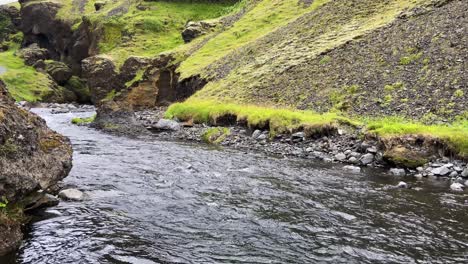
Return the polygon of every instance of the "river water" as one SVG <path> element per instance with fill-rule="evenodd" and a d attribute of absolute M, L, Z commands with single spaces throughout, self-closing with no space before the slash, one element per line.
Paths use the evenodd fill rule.
<path fill-rule="evenodd" d="M 48 110 L 36 109 L 52 128 L 71 138 L 74 149 L 74 166 L 65 183 L 85 191 L 87 198 L 84 202 L 62 202 L 56 207 L 47 209 L 42 218 L 35 221 L 20 250 L 10 257 L 0 259 L 0 263 L 35 263 L 54 264 L 77 263 L 129 263 L 136 264 L 165 263 L 455 263 L 468 263 L 468 196 L 464 193 L 448 193 L 448 182 L 434 179 L 411 183 L 419 187 L 415 189 L 394 189 L 389 187 L 397 184 L 401 179 L 373 170 L 354 175 L 343 171 L 340 165 L 332 165 L 303 160 L 276 158 L 230 150 L 222 150 L 193 144 L 117 137 L 70 124 L 71 118 L 79 114 L 49 114 Z"/>
<path fill-rule="evenodd" d="M 0 65 L 0 75 L 6 72 L 8 70 L 6 68 Z"/>

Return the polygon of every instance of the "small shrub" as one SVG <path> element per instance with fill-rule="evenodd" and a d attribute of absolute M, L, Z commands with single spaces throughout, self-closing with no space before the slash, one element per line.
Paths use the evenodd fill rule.
<path fill-rule="evenodd" d="M 464 96 L 464 94 L 463 90 L 459 89 L 455 91 L 453 96 L 456 98 L 460 98 Z"/>

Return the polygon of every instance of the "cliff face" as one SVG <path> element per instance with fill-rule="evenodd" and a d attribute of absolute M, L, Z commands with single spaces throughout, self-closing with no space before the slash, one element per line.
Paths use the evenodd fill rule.
<path fill-rule="evenodd" d="M 0 81 L 0 195 L 2 204 L 7 204 L 6 208 L 0 208 L 0 254 L 6 253 L 17 246 L 21 237 L 20 229 L 22 209 L 28 205 L 28 198 L 39 190 L 45 190 L 64 178 L 69 172 L 72 166 L 72 149 L 68 139 L 47 128 L 44 120 L 37 116 L 17 107 L 6 91 L 4 83 Z"/>

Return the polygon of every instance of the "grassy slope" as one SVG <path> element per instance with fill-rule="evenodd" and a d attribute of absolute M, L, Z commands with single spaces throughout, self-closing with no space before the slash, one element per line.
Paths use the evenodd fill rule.
<path fill-rule="evenodd" d="M 369 131 L 388 138 L 404 135 L 420 135 L 439 138 L 445 141 L 462 156 L 468 156 L 468 122 L 465 117 L 451 124 L 439 125 L 426 125 L 416 121 L 394 117 L 368 118 L 362 117 L 344 118 L 345 114 L 334 108 L 336 113 L 317 114 L 312 111 L 300 111 L 295 109 L 301 101 L 309 96 L 310 90 L 294 89 L 288 85 L 292 83 L 306 88 L 308 79 L 314 79 L 314 76 L 294 75 L 277 83 L 278 78 L 288 77 L 287 70 L 292 69 L 307 69 L 307 64 L 311 63 L 326 64 L 330 58 L 322 54 L 375 31 L 391 23 L 403 12 L 431 1 L 424 0 L 362 1 L 349 6 L 349 3 L 336 1 L 328 6 L 326 1 L 315 1 L 314 5 L 305 8 L 294 1 L 263 0 L 232 27 L 208 40 L 206 44 L 183 61 L 179 69 L 182 79 L 198 74 L 211 80 L 204 88 L 185 102 L 175 104 L 168 109 L 167 116 L 209 123 L 226 114 L 231 114 L 253 126 L 263 123 L 270 123 L 271 132 L 284 132 L 306 127 L 334 125 L 345 120 L 355 124 L 366 125 Z M 340 91 L 325 87 L 312 92 L 339 101 L 347 97 Z M 411 64 L 418 59 L 412 50 L 407 49 L 408 56 L 402 56 L 398 63 L 403 66 Z M 381 86 L 387 93 L 390 86 L 398 87 L 402 86 L 398 82 Z M 343 90 L 354 93 L 360 90 L 359 86 L 351 86 Z M 321 76 L 317 81 L 327 76 L 326 72 Z M 275 90 L 270 87 L 280 84 Z M 463 97 L 462 91 L 457 90 L 459 94 Z M 279 98 L 271 99 L 272 94 Z M 402 92 L 395 88 L 395 92 Z"/>
<path fill-rule="evenodd" d="M 24 64 L 23 60 L 15 55 L 16 48 L 8 51 L 0 53 L 0 66 L 7 68 L 7 72 L 0 75 L 0 78 L 5 82 L 10 93 L 16 101 L 21 101 L 23 100 L 31 102 L 39 101 L 52 92 L 51 85 L 51 80 L 44 74 L 36 71 L 33 67 L 27 66 Z"/>
<path fill-rule="evenodd" d="M 133 56 L 153 57 L 162 52 L 170 50 L 183 44 L 181 33 L 187 21 L 194 21 L 214 19 L 228 13 L 233 5 L 233 1 L 229 0 L 213 3 L 208 0 L 192 1 L 187 0 L 147 2 L 136 0 L 124 0 L 110 1 L 99 11 L 94 11 L 93 1 L 81 1 L 65 0 L 60 2 L 64 6 L 59 10 L 58 17 L 71 22 L 77 29 L 83 15 L 92 23 L 93 31 L 102 33 L 98 46 L 98 53 L 107 55 L 115 61 L 118 66 L 122 65 L 126 58 Z M 140 10 L 136 6 L 143 6 L 147 10 Z"/>

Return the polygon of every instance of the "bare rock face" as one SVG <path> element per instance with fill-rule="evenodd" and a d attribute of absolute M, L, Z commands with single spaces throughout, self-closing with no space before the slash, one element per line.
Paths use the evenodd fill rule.
<path fill-rule="evenodd" d="M 0 80 L 0 197 L 6 197 L 9 206 L 18 205 L 37 190 L 46 189 L 54 185 L 68 175 L 72 165 L 72 150 L 69 140 L 48 128 L 44 120 L 37 116 L 17 107 L 7 92 L 4 83 Z M 15 248 L 21 239 L 20 224 L 16 218 L 10 216 L 8 208 L 0 212 L 0 255 L 5 253 Z"/>

